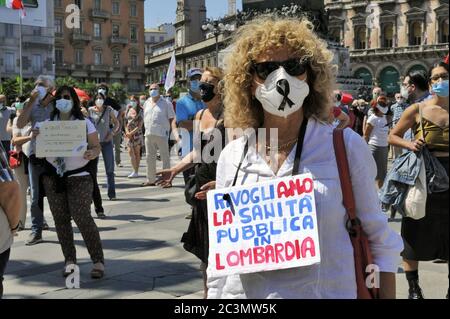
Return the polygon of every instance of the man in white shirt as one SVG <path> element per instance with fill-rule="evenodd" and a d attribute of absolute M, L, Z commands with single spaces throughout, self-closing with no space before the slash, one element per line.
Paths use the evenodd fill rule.
<path fill-rule="evenodd" d="M 149 89 L 150 97 L 144 104 L 145 147 L 147 154 L 147 181 L 140 186 L 155 186 L 156 176 L 156 164 L 157 150 L 159 150 L 164 169 L 170 168 L 170 161 L 168 143 L 170 128 L 174 132 L 174 136 L 179 136 L 175 133 L 177 132 L 175 118 L 175 113 L 172 104 L 160 96 L 159 85 L 156 83 L 151 84 Z"/>

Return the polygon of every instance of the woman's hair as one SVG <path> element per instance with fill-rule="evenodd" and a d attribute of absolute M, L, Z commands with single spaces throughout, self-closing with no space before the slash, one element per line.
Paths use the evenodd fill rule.
<path fill-rule="evenodd" d="M 319 120 L 327 121 L 329 116 L 333 86 L 335 82 L 335 69 L 331 64 L 333 56 L 327 48 L 327 44 L 316 35 L 313 30 L 313 24 L 305 17 L 299 19 L 283 19 L 264 17 L 253 21 L 239 28 L 233 41 L 233 49 L 226 60 L 225 81 L 224 87 L 225 123 L 227 127 L 239 127 L 244 129 L 250 127 L 256 128 L 262 125 L 264 116 L 260 102 L 252 97 L 251 89 L 253 80 L 253 75 L 251 69 L 252 62 L 262 54 L 271 49 L 275 49 L 286 45 L 290 48 L 300 57 L 308 61 L 307 72 L 307 81 L 310 91 L 303 104 L 304 116 L 313 117 Z"/>
<path fill-rule="evenodd" d="M 432 72 L 435 68 L 440 67 L 442 67 L 446 69 L 447 73 L 449 72 L 449 65 L 443 61 L 439 61 L 439 62 L 434 63 L 430 69 L 429 68 L 428 77 L 429 82 L 431 82 L 431 78 Z"/>
<path fill-rule="evenodd" d="M 81 111 L 79 98 L 74 88 L 66 85 L 62 85 L 64 86 L 59 87 L 56 92 L 55 95 L 55 101 L 61 98 L 61 95 L 63 91 L 68 91 L 70 96 L 73 103 L 71 114 L 73 117 L 79 120 L 84 120 L 85 118 Z M 55 116 L 59 116 L 60 112 L 57 108 L 54 108 L 53 112 L 51 114 L 51 119 L 55 119 Z"/>
<path fill-rule="evenodd" d="M 95 104 L 95 100 L 99 97 L 100 97 L 104 100 L 106 99 L 105 95 L 99 92 L 95 94 L 93 98 L 94 106 Z"/>

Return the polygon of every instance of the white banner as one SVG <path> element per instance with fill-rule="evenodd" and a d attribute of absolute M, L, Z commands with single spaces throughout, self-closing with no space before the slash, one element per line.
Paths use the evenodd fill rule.
<path fill-rule="evenodd" d="M 86 121 L 46 121 L 39 124 L 39 134 L 36 139 L 36 157 L 40 158 L 51 157 L 76 157 L 83 156 L 87 148 L 86 135 Z"/>

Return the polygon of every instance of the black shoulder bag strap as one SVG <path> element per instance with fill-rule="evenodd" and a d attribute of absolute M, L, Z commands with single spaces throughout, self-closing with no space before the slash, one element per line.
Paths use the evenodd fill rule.
<path fill-rule="evenodd" d="M 95 127 L 96 126 L 97 127 L 100 123 L 104 116 L 107 110 L 108 106 L 105 106 L 103 111 L 100 117 L 96 123 Z"/>
<path fill-rule="evenodd" d="M 306 131 L 308 120 L 307 118 L 304 118 L 302 124 L 300 128 L 298 137 L 296 153 L 295 158 L 294 165 L 292 173 L 293 176 L 299 174 L 299 166 L 302 152 L 303 148 L 303 144 Z M 248 139 L 247 139 L 242 156 L 236 171 L 233 182 L 231 186 L 233 188 L 236 184 L 239 172 L 241 168 L 243 162 L 248 151 Z M 223 200 L 227 201 L 233 214 L 235 214 L 234 208 L 232 203 L 230 195 L 228 193 L 223 195 Z"/>
<path fill-rule="evenodd" d="M 298 175 L 299 173 L 301 154 L 302 154 L 304 139 L 306 131 L 308 120 L 305 116 L 302 123 L 302 124 L 300 128 L 297 143 L 296 153 L 292 172 L 292 176 Z"/>

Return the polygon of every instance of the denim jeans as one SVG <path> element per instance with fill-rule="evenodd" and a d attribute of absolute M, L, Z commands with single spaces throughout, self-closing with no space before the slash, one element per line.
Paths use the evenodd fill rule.
<path fill-rule="evenodd" d="M 42 205 L 40 205 L 40 200 L 43 189 L 40 189 L 39 181 L 40 177 L 44 172 L 44 167 L 38 164 L 33 164 L 30 160 L 29 165 L 29 178 L 31 194 L 31 205 L 30 209 L 31 213 L 31 220 L 32 224 L 31 229 L 33 234 L 37 235 L 41 235 L 43 226 L 44 219 Z"/>
<path fill-rule="evenodd" d="M 3 293 L 3 276 L 9 259 L 10 253 L 10 249 L 9 249 L 4 252 L 0 254 L 0 299 L 2 299 Z"/>
<path fill-rule="evenodd" d="M 111 198 L 115 198 L 116 196 L 115 188 L 114 167 L 114 157 L 113 142 L 111 141 L 109 142 L 101 142 L 102 154 L 103 158 L 107 177 L 108 197 Z"/>

